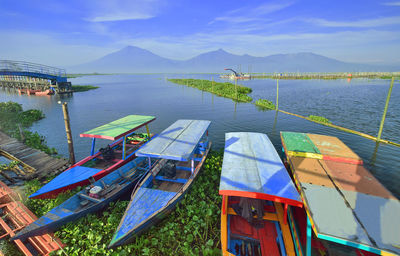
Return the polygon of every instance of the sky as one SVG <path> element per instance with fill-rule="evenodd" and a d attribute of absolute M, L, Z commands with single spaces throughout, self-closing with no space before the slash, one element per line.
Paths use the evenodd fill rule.
<path fill-rule="evenodd" d="M 315 1 L 309 0 L 239 0 L 201 0 L 197 1 L 185 0 L 42 0 L 0 0 L 0 59 L 21 60 L 62 67 L 66 67 L 91 61 L 129 45 L 140 47 L 166 58 L 185 60 L 205 52 L 222 48 L 230 53 L 263 56 L 282 53 L 311 52 L 344 61 L 356 63 L 385 64 L 400 64 L 400 0 L 364 1 L 322 0 Z"/>

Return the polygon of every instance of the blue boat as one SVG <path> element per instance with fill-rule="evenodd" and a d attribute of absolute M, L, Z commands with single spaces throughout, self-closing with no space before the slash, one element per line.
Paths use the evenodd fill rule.
<path fill-rule="evenodd" d="M 150 163 L 148 173 L 133 192 L 131 200 L 115 233 L 109 246 L 110 249 L 131 242 L 132 238 L 156 223 L 173 210 L 176 205 L 184 196 L 192 184 L 205 160 L 212 143 L 208 139 L 208 129 L 211 122 L 202 120 L 178 120 L 173 124 L 144 146 L 139 149 L 135 154 L 139 157 L 147 157 L 149 162 L 153 159 L 158 159 L 155 164 Z"/>
<path fill-rule="evenodd" d="M 54 231 L 66 223 L 73 221 L 90 213 L 97 212 L 106 206 L 111 202 L 116 200 L 126 193 L 133 189 L 138 180 L 144 175 L 148 163 L 144 157 L 138 157 L 120 168 L 82 190 L 58 206 L 49 211 L 49 212 L 17 233 L 11 240 L 22 239 L 47 233 L 51 231 Z"/>

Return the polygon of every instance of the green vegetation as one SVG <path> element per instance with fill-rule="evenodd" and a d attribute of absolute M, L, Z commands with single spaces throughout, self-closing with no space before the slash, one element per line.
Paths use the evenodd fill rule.
<path fill-rule="evenodd" d="M 98 86 L 84 85 L 73 85 L 72 88 L 73 91 L 76 92 L 82 92 L 91 90 L 99 88 Z"/>
<path fill-rule="evenodd" d="M 31 110 L 23 111 L 22 107 L 19 103 L 11 102 L 0 102 L 0 130 L 6 133 L 11 136 L 24 141 L 24 143 L 30 147 L 41 150 L 49 154 L 57 154 L 57 151 L 53 148 L 49 148 L 45 142 L 45 138 L 36 132 L 32 132 L 27 130 L 34 122 L 44 118 L 44 114 L 39 110 Z"/>
<path fill-rule="evenodd" d="M 124 200 L 113 203 L 102 212 L 88 215 L 74 222 L 67 224 L 55 233 L 67 245 L 64 249 L 68 255 L 220 255 L 220 212 L 221 198 L 218 193 L 218 187 L 222 163 L 222 152 L 209 152 L 209 154 L 198 177 L 193 184 L 191 189 L 173 211 L 160 223 L 139 236 L 130 244 L 111 249 L 107 248 L 129 202 Z M 58 199 L 36 200 L 28 200 L 27 205 L 34 213 L 40 216 L 66 199 L 67 195 L 61 195 Z M 27 195 L 38 189 L 41 184 L 37 181 L 26 182 Z M 61 251 L 56 253 L 62 255 Z"/>
<path fill-rule="evenodd" d="M 275 103 L 274 105 L 271 101 L 264 99 L 258 99 L 255 103 L 255 105 L 261 108 L 261 109 L 265 109 L 274 110 L 276 109 Z"/>
<path fill-rule="evenodd" d="M 203 91 L 207 91 L 223 97 L 232 99 L 239 102 L 251 102 L 252 98 L 246 94 L 253 92 L 251 88 L 239 85 L 235 86 L 234 84 L 227 82 L 222 83 L 218 82 L 208 81 L 210 80 L 192 79 L 168 79 L 168 81 L 178 84 L 184 85 L 192 87 L 199 89 Z"/>
<path fill-rule="evenodd" d="M 330 120 L 326 118 L 321 116 L 309 115 L 308 118 L 309 119 L 313 121 L 317 121 L 318 122 L 331 124 L 333 122 L 329 121 Z"/>

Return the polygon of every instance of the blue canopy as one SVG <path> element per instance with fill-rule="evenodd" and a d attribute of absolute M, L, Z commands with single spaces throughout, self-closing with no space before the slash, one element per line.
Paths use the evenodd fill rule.
<path fill-rule="evenodd" d="M 191 158 L 196 147 L 207 130 L 211 122 L 204 120 L 178 120 L 145 145 L 140 148 L 136 153 L 137 156 L 161 158 L 183 161 L 187 161 Z"/>
<path fill-rule="evenodd" d="M 262 199 L 284 203 L 296 206 L 302 206 L 302 202 L 298 193 L 287 171 L 273 145 L 266 134 L 259 133 L 235 132 L 225 134 L 225 148 L 221 176 L 219 192 L 222 195 L 246 197 Z"/>

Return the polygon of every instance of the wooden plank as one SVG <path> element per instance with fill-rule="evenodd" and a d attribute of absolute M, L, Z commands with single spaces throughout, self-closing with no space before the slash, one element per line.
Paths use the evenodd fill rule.
<path fill-rule="evenodd" d="M 314 134 L 307 134 L 310 139 L 318 149 L 324 157 L 329 156 L 327 159 L 330 159 L 338 161 L 348 162 L 356 164 L 362 164 L 362 159 L 355 153 L 346 145 L 342 141 L 336 137 Z"/>
<path fill-rule="evenodd" d="M 209 121 L 197 120 L 193 120 L 182 133 L 178 135 L 174 142 L 161 154 L 167 156 L 171 156 L 178 159 L 182 161 L 190 159 L 201 138 L 206 132 L 211 122 Z"/>
<path fill-rule="evenodd" d="M 281 134 L 282 140 L 286 147 L 287 152 L 288 151 L 301 152 L 313 153 L 320 154 L 320 152 L 307 135 L 308 134 L 293 132 L 281 132 Z"/>
<path fill-rule="evenodd" d="M 322 186 L 334 188 L 334 185 L 331 180 L 328 176 L 323 167 L 318 159 L 298 157 L 287 157 L 294 169 L 297 178 L 300 183 L 307 183 Z"/>
<path fill-rule="evenodd" d="M 280 202 L 285 202 L 292 205 L 301 206 L 301 199 L 274 147 L 266 135 L 259 133 L 251 133 L 240 132 L 236 133 L 226 133 L 225 138 L 225 149 L 220 182 L 219 193 L 223 195 L 230 195 L 248 197 Z"/>
<path fill-rule="evenodd" d="M 376 243 L 379 249 L 382 249 L 394 252 L 400 255 L 400 223 L 399 219 L 400 213 L 400 202 L 396 199 L 389 199 L 352 191 L 342 191 L 348 203 L 349 203 L 355 214 L 365 228 L 368 234 Z"/>
<path fill-rule="evenodd" d="M 79 135 L 82 137 L 101 138 L 103 139 L 116 140 L 122 137 L 131 133 L 137 129 L 148 124 L 156 119 L 154 116 L 130 115 L 127 116 L 109 123 L 98 127 L 81 134 Z"/>
<path fill-rule="evenodd" d="M 370 172 L 361 165 L 357 165 L 333 161 L 328 161 L 326 160 L 321 162 L 328 174 L 333 179 L 335 183 L 341 190 L 358 192 L 381 197 L 386 198 L 396 199 Z"/>
<path fill-rule="evenodd" d="M 347 206 L 343 198 L 335 188 L 316 185 L 305 183 L 301 183 L 302 189 L 306 199 L 306 204 L 313 220 L 315 226 L 319 234 L 324 234 L 339 237 L 349 241 L 355 241 L 373 247 L 372 243 L 365 232 L 363 228 L 354 216 L 352 209 Z"/>
<path fill-rule="evenodd" d="M 145 145 L 140 148 L 136 153 L 137 156 L 146 156 L 150 155 L 155 156 L 159 156 L 175 139 L 179 134 L 183 132 L 186 128 L 193 120 L 178 120 L 167 128 Z"/>
<path fill-rule="evenodd" d="M 209 127 L 211 121 L 199 120 L 178 120 L 173 124 L 148 143 L 139 149 L 136 153 L 137 156 L 154 157 L 176 160 L 183 161 L 189 160 L 201 138 Z"/>

